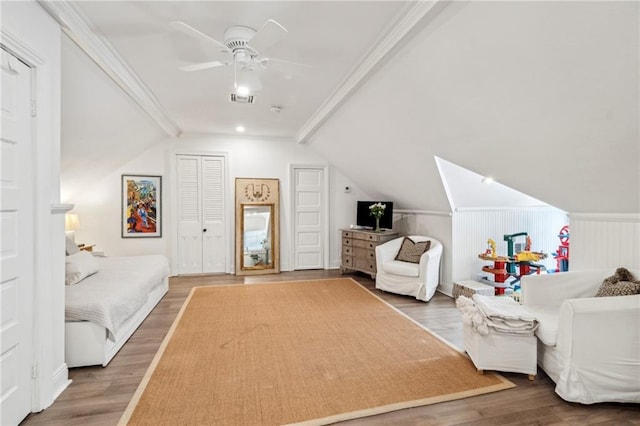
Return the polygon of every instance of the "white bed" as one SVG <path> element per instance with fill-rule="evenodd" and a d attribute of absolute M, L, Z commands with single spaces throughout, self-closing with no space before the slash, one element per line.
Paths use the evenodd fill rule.
<path fill-rule="evenodd" d="M 168 289 L 169 266 L 166 257 L 158 255 L 123 257 L 96 257 L 98 272 L 83 279 L 78 283 L 66 286 L 65 301 L 65 357 L 68 367 L 99 365 L 106 366 L 166 293 Z"/>

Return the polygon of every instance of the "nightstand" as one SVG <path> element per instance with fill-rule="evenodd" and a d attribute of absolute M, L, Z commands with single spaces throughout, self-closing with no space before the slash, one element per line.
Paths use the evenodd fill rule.
<path fill-rule="evenodd" d="M 80 250 L 89 252 L 93 252 L 93 248 L 95 247 L 95 244 L 89 244 L 91 245 L 83 244 L 79 244 L 78 247 Z"/>

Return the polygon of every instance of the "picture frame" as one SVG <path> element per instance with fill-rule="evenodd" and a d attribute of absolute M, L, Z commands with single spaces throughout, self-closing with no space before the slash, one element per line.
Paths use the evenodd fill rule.
<path fill-rule="evenodd" d="M 149 175 L 123 174 L 121 180 L 121 192 L 122 196 L 121 211 L 121 238 L 157 238 L 162 237 L 162 210 L 161 206 L 162 192 L 162 177 Z"/>

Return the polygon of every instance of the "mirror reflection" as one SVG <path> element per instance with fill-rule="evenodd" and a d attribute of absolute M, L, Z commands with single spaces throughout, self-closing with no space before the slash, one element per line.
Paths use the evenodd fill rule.
<path fill-rule="evenodd" d="M 242 263 L 242 269 L 273 269 L 273 257 L 271 252 L 273 237 L 273 205 L 254 205 L 242 204 L 242 246 L 243 250 Z"/>

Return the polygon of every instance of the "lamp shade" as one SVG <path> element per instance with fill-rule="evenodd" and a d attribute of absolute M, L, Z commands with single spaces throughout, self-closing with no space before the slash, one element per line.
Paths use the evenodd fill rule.
<path fill-rule="evenodd" d="M 78 215 L 73 213 L 67 213 L 65 216 L 65 231 L 74 231 L 78 229 L 79 229 L 80 224 Z"/>

